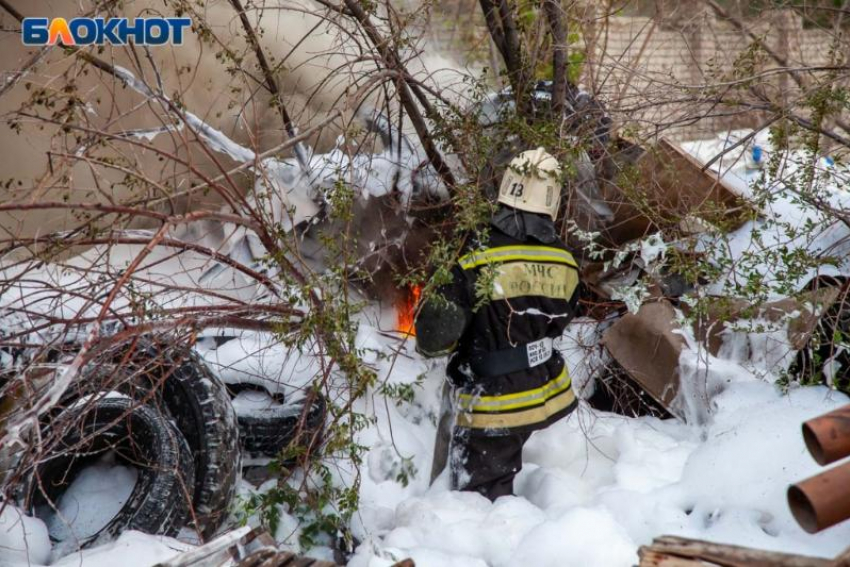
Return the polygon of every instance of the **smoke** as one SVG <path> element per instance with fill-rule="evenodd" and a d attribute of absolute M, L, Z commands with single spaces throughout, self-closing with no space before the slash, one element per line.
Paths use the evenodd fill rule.
<path fill-rule="evenodd" d="M 31 203 L 41 201 L 123 200 L 150 197 L 151 185 L 126 177 L 128 167 L 169 190 L 168 204 L 175 212 L 218 204 L 213 197 L 186 193 L 193 178 L 185 166 L 141 146 L 114 140 L 92 149 L 92 132 L 103 131 L 110 133 L 164 131 L 150 144 L 162 153 L 175 156 L 203 174 L 217 175 L 221 166 L 233 166 L 225 157 L 215 160 L 186 132 L 175 128 L 167 110 L 55 47 L 0 100 L 0 192 L 4 203 Z M 341 18 L 309 0 L 264 1 L 247 13 L 271 66 L 277 69 L 276 79 L 293 121 L 302 132 L 324 123 L 307 141 L 316 153 L 332 149 L 340 133 L 356 131 L 359 116 L 373 108 L 395 117 L 399 112 L 390 88 L 376 80 L 382 69 L 367 38 L 350 23 L 339 27 Z M 108 47 L 98 56 L 117 66 L 124 67 L 153 88 L 161 87 L 165 95 L 241 145 L 263 152 L 287 140 L 278 110 L 274 108 L 236 13 L 227 0 L 214 0 L 188 14 L 197 24 L 182 45 L 145 48 Z M 402 54 L 412 76 L 455 105 L 463 101 L 468 72 L 421 42 Z M 24 238 L 72 228 L 80 222 L 63 211 L 20 211 L 0 216 L 0 228 Z M 24 16 L 65 17 L 108 14 L 92 1 L 36 0 L 16 3 Z M 35 50 L 22 45 L 17 34 L 5 34 L 0 45 L 1 68 L 15 71 Z M 173 16 L 160 0 L 132 0 L 122 3 L 120 16 Z M 10 29 L 19 25 L 4 13 L 0 23 Z M 372 152 L 377 146 L 360 141 L 361 151 Z M 40 103 L 66 104 L 62 112 Z M 253 183 L 241 179 L 247 192 Z M 413 133 L 407 121 L 401 130 Z M 328 122 L 331 111 L 340 115 Z M 63 123 L 83 128 L 63 128 Z"/>

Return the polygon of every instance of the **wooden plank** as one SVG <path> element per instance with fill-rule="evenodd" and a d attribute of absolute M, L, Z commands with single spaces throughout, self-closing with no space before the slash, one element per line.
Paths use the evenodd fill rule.
<path fill-rule="evenodd" d="M 645 546 L 640 548 L 638 552 L 640 559 L 639 567 L 704 567 L 708 564 L 702 561 L 689 559 L 668 555 L 654 551 Z"/>
<path fill-rule="evenodd" d="M 250 554 L 240 560 L 236 564 L 237 567 L 268 567 L 268 562 L 278 555 L 278 551 L 271 548 L 267 548 L 265 549 L 261 549 Z"/>
<path fill-rule="evenodd" d="M 837 556 L 833 562 L 831 567 L 850 567 L 850 546 Z"/>
<path fill-rule="evenodd" d="M 715 543 L 706 541 L 670 536 L 664 536 L 655 539 L 647 549 L 657 554 L 701 561 L 726 567 L 833 567 L 833 561 L 827 559 L 791 554 L 760 550 L 739 546 Z"/>

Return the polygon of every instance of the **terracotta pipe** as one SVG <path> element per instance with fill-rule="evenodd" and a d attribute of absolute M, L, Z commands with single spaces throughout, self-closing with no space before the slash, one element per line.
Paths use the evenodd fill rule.
<path fill-rule="evenodd" d="M 816 418 L 804 422 L 802 428 L 803 437 L 806 445 L 813 458 L 821 465 L 826 465 L 850 455 L 850 404 Z"/>
<path fill-rule="evenodd" d="M 850 463 L 845 463 L 831 469 L 790 486 L 787 494 L 789 506 L 793 515 L 802 528 L 811 533 L 815 533 L 850 518 Z"/>

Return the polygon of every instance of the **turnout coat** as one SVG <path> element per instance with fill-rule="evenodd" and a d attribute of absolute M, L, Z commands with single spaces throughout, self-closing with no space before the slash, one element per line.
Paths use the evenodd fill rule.
<path fill-rule="evenodd" d="M 504 207 L 495 218 L 486 242 L 471 244 L 451 271 L 452 282 L 442 286 L 424 303 L 416 320 L 417 349 L 426 356 L 452 355 L 447 372 L 457 391 L 457 426 L 488 435 L 531 431 L 545 427 L 571 412 L 576 404 L 568 368 L 551 340 L 561 335 L 575 313 L 578 297 L 579 277 L 578 264 L 568 249 L 556 236 L 550 219 Z"/>

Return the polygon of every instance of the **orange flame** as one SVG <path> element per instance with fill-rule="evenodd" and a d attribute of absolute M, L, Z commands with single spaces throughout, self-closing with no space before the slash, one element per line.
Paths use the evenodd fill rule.
<path fill-rule="evenodd" d="M 421 286 L 417 285 L 411 285 L 404 290 L 400 299 L 397 304 L 397 331 L 411 336 L 415 336 L 415 328 L 414 323 L 416 310 L 421 293 Z"/>

